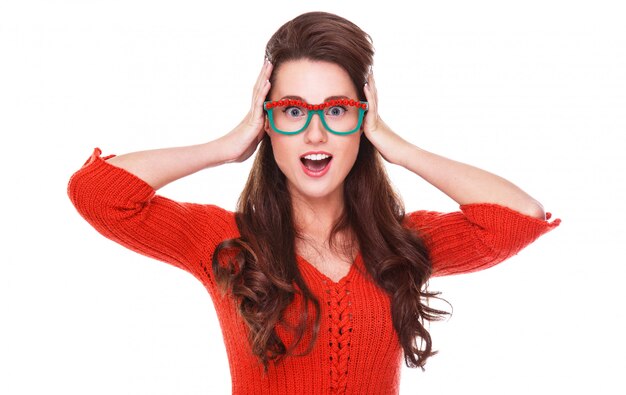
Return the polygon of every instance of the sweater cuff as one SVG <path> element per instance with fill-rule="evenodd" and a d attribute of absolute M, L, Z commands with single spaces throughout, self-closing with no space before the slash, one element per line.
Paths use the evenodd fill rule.
<path fill-rule="evenodd" d="M 552 217 L 551 212 L 546 212 L 546 220 L 539 219 L 516 211 L 508 207 L 492 203 L 473 203 L 459 206 L 462 212 L 470 222 L 479 227 L 481 231 L 476 232 L 476 236 L 481 240 L 484 246 L 492 250 L 496 257 L 503 259 L 512 256 L 544 234 L 560 225 L 562 219 L 556 219 L 549 221 Z"/>
<path fill-rule="evenodd" d="M 555 219 L 551 222 L 549 221 L 552 217 L 552 213 L 546 211 L 546 219 L 542 220 L 516 211 L 508 207 L 493 203 L 472 203 L 458 206 L 461 210 L 470 221 L 486 229 L 498 231 L 509 229 L 514 226 L 522 226 L 527 232 L 543 234 L 558 226 L 561 222 L 561 219 Z"/>
<path fill-rule="evenodd" d="M 155 196 L 156 192 L 150 185 L 140 178 L 124 169 L 111 164 L 105 160 L 117 156 L 114 154 L 102 157 L 102 152 L 100 148 L 96 147 L 91 155 L 85 162 L 81 168 L 72 175 L 69 181 L 67 190 L 70 198 L 76 205 L 76 200 L 82 197 L 96 197 L 105 198 L 110 205 L 117 208 L 135 210 L 138 203 L 148 202 Z M 77 188 L 86 187 L 92 189 L 89 193 L 78 193 Z M 82 207 L 89 207 L 91 202 L 83 202 L 87 205 L 77 204 Z M 90 179 L 90 182 L 79 182 L 83 179 Z M 125 211 L 118 211 L 123 215 Z"/>

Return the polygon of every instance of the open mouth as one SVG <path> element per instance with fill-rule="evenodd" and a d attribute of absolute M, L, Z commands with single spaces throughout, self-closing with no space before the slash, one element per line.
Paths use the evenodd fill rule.
<path fill-rule="evenodd" d="M 332 155 L 320 154 L 313 154 L 309 155 L 306 155 L 300 158 L 301 162 L 303 163 L 306 168 L 313 172 L 320 172 L 325 169 L 332 159 Z"/>

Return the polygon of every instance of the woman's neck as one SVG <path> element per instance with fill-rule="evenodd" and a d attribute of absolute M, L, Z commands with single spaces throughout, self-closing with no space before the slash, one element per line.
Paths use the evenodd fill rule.
<path fill-rule="evenodd" d="M 295 226 L 298 231 L 319 241 L 328 239 L 331 229 L 342 213 L 344 208 L 343 194 L 339 193 L 327 197 L 315 199 L 307 199 L 296 195 L 292 195 L 293 212 Z"/>
<path fill-rule="evenodd" d="M 334 225 L 344 210 L 344 203 L 342 189 L 338 188 L 339 193 L 320 199 L 304 199 L 300 196 L 295 197 L 292 193 L 294 221 L 298 235 L 296 239 L 296 253 L 312 256 L 326 257 L 333 255 L 344 258 L 348 262 L 353 262 L 358 246 L 355 235 L 348 228 L 336 233 L 331 249 L 330 242 L 330 233 Z"/>

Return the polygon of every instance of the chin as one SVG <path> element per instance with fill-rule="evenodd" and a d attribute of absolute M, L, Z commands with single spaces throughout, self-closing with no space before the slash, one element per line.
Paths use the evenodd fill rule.
<path fill-rule="evenodd" d="M 334 186 L 324 183 L 323 185 L 319 183 L 313 183 L 306 185 L 291 183 L 293 188 L 297 193 L 303 197 L 314 199 L 319 199 L 324 198 L 329 196 L 341 186 L 338 185 Z"/>

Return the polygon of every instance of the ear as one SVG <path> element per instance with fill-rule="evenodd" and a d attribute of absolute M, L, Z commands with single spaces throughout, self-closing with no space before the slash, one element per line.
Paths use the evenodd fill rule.
<path fill-rule="evenodd" d="M 271 128 L 270 126 L 269 121 L 267 114 L 264 117 L 264 125 L 263 127 L 265 131 L 269 136 Z"/>

